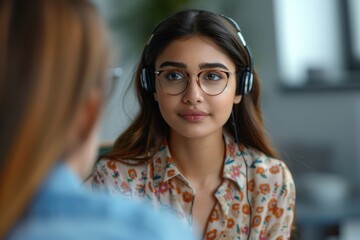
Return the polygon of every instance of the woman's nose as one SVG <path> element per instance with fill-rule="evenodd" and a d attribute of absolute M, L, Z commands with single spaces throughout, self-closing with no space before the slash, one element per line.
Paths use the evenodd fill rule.
<path fill-rule="evenodd" d="M 183 94 L 183 102 L 188 103 L 195 104 L 200 103 L 203 101 L 203 97 L 204 93 L 200 87 L 196 78 L 196 76 L 192 76 L 189 81 L 188 84 L 188 85 Z"/>

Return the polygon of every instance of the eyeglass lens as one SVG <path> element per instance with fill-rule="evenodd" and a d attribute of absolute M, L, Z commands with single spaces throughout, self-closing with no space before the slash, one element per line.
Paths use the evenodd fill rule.
<path fill-rule="evenodd" d="M 202 91 L 208 95 L 217 95 L 223 92 L 227 85 L 230 73 L 228 72 L 216 69 L 209 69 L 201 71 L 197 75 L 197 82 Z M 189 83 L 190 79 L 190 74 L 182 70 L 171 69 L 155 72 L 158 76 L 161 88 L 167 93 L 171 95 L 176 95 L 180 94 L 185 91 Z"/>

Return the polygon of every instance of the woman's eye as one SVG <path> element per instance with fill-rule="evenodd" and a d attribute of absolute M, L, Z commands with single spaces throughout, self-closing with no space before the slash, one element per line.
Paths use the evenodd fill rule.
<path fill-rule="evenodd" d="M 223 74 L 222 74 L 218 72 L 204 72 L 204 80 L 208 80 L 215 81 L 223 79 Z"/>
<path fill-rule="evenodd" d="M 168 80 L 180 80 L 184 79 L 184 75 L 182 73 L 178 72 L 169 72 L 165 74 L 165 78 Z"/>

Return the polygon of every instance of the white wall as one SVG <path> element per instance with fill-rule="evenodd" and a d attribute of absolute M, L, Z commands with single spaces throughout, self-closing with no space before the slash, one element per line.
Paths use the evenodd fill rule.
<path fill-rule="evenodd" d="M 339 71 L 343 68 L 342 49 L 341 45 L 340 20 L 339 4 L 337 0 L 303 0 L 299 1 L 279 0 L 274 0 L 274 12 L 277 40 L 276 44 L 278 51 L 280 68 L 279 75 L 287 84 L 294 85 L 303 84 L 307 77 L 307 70 L 310 68 L 318 68 L 326 71 L 330 79 L 334 74 L 338 75 Z"/>
<path fill-rule="evenodd" d="M 360 1 L 356 0 L 353 0 L 349 1 L 349 9 L 350 19 L 352 19 L 350 26 L 352 31 L 351 37 L 354 43 L 355 56 L 359 59 L 360 59 Z"/>

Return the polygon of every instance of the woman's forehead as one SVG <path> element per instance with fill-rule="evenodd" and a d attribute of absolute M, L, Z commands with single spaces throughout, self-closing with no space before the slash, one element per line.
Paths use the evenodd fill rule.
<path fill-rule="evenodd" d="M 231 58 L 227 56 L 221 48 L 210 38 L 205 36 L 197 35 L 188 36 L 176 39 L 168 44 L 157 57 L 155 63 L 156 68 L 161 67 L 159 66 L 165 62 L 177 62 L 182 64 L 188 67 L 199 67 L 202 65 L 209 63 L 219 63 L 224 65 L 231 69 L 235 69 L 235 64 Z"/>

